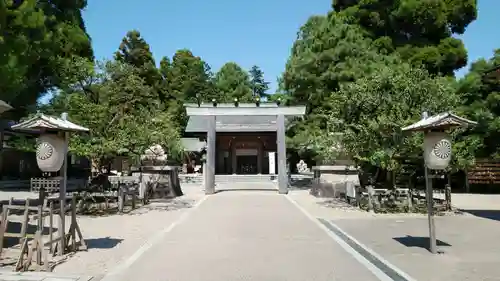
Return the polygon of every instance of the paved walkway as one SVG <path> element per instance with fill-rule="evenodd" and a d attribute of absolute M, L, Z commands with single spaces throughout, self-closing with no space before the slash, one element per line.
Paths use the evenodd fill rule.
<path fill-rule="evenodd" d="M 90 276 L 68 275 L 54 274 L 56 273 L 40 272 L 0 272 L 0 281 L 91 281 L 96 280 Z"/>
<path fill-rule="evenodd" d="M 360 280 L 368 281 L 379 280 L 361 263 L 345 250 L 316 221 L 305 214 L 286 197 L 273 191 L 224 191 L 208 197 L 173 226 L 168 228 L 103 278 L 102 281 L 153 280 L 185 281 L 200 280 L 204 281 L 237 280 L 303 281 Z"/>

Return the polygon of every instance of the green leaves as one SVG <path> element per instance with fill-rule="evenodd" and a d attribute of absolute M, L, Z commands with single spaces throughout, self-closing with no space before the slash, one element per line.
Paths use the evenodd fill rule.
<path fill-rule="evenodd" d="M 335 13 L 346 19 L 349 23 L 361 26 L 369 37 L 376 41 L 386 50 L 396 50 L 402 58 L 416 66 L 422 66 L 432 74 L 439 74 L 453 76 L 454 71 L 466 65 L 467 61 L 467 53 L 461 40 L 451 36 L 455 34 L 462 34 L 467 26 L 477 18 L 477 0 L 460 1 L 444 0 L 408 0 L 394 1 L 380 0 L 342 1 L 334 1 Z M 383 43 L 378 40 L 384 38 Z"/>
<path fill-rule="evenodd" d="M 489 60 L 481 59 L 473 63 L 468 74 L 458 81 L 457 91 L 461 99 L 461 105 L 460 109 L 461 113 L 473 120 L 478 122 L 478 125 L 470 130 L 457 133 L 456 136 L 458 141 L 457 145 L 463 148 L 463 158 L 459 160 L 464 163 L 469 162 L 473 155 L 479 158 L 487 158 L 500 159 L 500 151 L 497 144 L 500 137 L 500 82 L 497 71 L 492 71 L 496 66 L 500 65 L 500 51 L 496 50 L 493 57 Z"/>
<path fill-rule="evenodd" d="M 82 135 L 73 135 L 70 144 L 70 150 L 76 154 L 90 157 L 95 161 L 112 158 L 118 155 L 124 155 L 135 157 L 142 154 L 149 147 L 155 144 L 162 145 L 171 156 L 176 157 L 180 155 L 179 131 L 177 123 L 169 110 L 165 109 L 160 102 L 153 87 L 149 85 L 142 76 L 142 69 L 127 63 L 116 61 L 108 61 L 97 64 L 94 69 L 89 69 L 89 65 L 82 62 L 73 65 L 82 67 L 78 69 L 73 69 L 64 80 L 69 82 L 66 90 L 58 94 L 45 109 L 48 113 L 59 115 L 62 111 L 68 112 L 70 120 L 86 127 L 90 128 L 90 133 Z"/>
<path fill-rule="evenodd" d="M 209 65 L 199 57 L 194 56 L 191 51 L 184 49 L 176 51 L 169 68 L 166 60 L 162 68 L 162 74 L 168 75 L 169 90 L 172 96 L 182 102 L 188 102 L 193 103 L 206 101 L 210 101 L 214 96 L 214 86 L 211 80 L 211 74 Z"/>
<path fill-rule="evenodd" d="M 25 114 L 43 93 L 59 85 L 59 78 L 60 74 L 59 61 L 73 56 L 91 58 L 92 54 L 89 37 L 86 33 L 81 16 L 81 11 L 85 6 L 85 2 L 79 1 L 44 1 L 27 0 L 23 1 L 1 1 L 0 8 L 0 98 L 12 105 L 15 109 L 9 113 L 15 119 Z"/>
<path fill-rule="evenodd" d="M 333 106 L 332 115 L 343 120 L 343 142 L 349 155 L 355 158 L 364 160 L 388 170 L 395 170 L 398 166 L 398 158 L 403 155 L 407 156 L 420 154 L 422 143 L 418 141 L 418 134 L 408 135 L 403 135 L 401 128 L 419 120 L 423 110 L 435 114 L 454 109 L 457 105 L 458 101 L 451 83 L 447 79 L 430 77 L 425 70 L 414 68 L 407 64 L 402 63 L 397 65 L 379 65 L 378 71 L 359 79 L 354 82 L 342 85 L 340 90 L 331 97 Z"/>
<path fill-rule="evenodd" d="M 215 74 L 214 81 L 217 92 L 217 97 L 216 99 L 220 102 L 227 102 L 231 103 L 236 98 L 241 102 L 251 102 L 254 100 L 253 97 L 252 84 L 249 77 L 248 73 L 237 64 L 233 62 L 230 62 L 223 65 L 219 71 Z"/>
<path fill-rule="evenodd" d="M 260 98 L 267 98 L 269 95 L 266 93 L 269 89 L 269 82 L 265 82 L 264 75 L 263 71 L 258 67 L 259 66 L 253 65 L 249 72 L 250 76 L 250 85 L 253 92 L 253 95 Z"/>

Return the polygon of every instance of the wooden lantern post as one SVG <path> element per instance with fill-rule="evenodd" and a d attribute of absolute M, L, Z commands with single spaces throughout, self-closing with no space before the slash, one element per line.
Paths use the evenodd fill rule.
<path fill-rule="evenodd" d="M 424 153 L 425 165 L 426 197 L 428 214 L 429 234 L 429 249 L 431 253 L 437 254 L 437 246 L 435 228 L 433 203 L 434 203 L 432 183 L 432 179 L 429 175 L 429 170 L 443 170 L 448 166 L 452 156 L 451 141 L 448 137 L 446 131 L 454 127 L 466 127 L 478 124 L 477 123 L 448 112 L 443 113 L 429 117 L 427 112 L 423 112 L 421 120 L 409 126 L 402 128 L 403 131 L 420 131 L 424 133 Z"/>
<path fill-rule="evenodd" d="M 62 178 L 59 191 L 60 211 L 59 240 L 58 254 L 61 255 L 64 253 L 65 245 L 65 210 L 67 183 L 67 167 L 68 145 L 70 133 L 87 132 L 90 130 L 71 122 L 67 119 L 67 113 L 63 113 L 60 118 L 46 115 L 39 113 L 33 117 L 25 121 L 10 127 L 14 130 L 34 133 L 39 134 L 39 143 L 37 149 L 37 163 L 43 172 L 55 172 L 59 171 Z"/>

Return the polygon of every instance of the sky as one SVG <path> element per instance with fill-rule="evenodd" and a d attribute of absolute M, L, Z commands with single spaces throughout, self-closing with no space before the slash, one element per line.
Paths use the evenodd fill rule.
<path fill-rule="evenodd" d="M 331 7 L 331 0 L 260 0 L 246 1 L 224 0 L 144 0 L 140 1 L 124 0 L 88 0 L 88 5 L 84 13 L 84 18 L 88 32 L 92 39 L 95 54 L 98 59 L 111 58 L 128 30 L 137 29 L 150 45 L 157 62 L 164 56 L 172 57 L 177 49 L 187 48 L 210 64 L 215 73 L 224 63 L 234 61 L 247 70 L 256 65 L 261 68 L 267 81 L 271 82 L 271 94 L 276 88 L 276 80 L 284 70 L 293 43 L 300 27 L 311 15 L 326 14 Z M 479 0 L 479 18 L 469 26 L 464 34 L 458 37 L 463 39 L 469 54 L 469 62 L 482 57 L 491 57 L 494 48 L 500 48 L 500 39 L 497 29 L 500 25 L 500 17 L 496 14 L 500 9 L 500 0 Z M 458 77 L 467 72 L 467 67 L 458 71 Z"/>
<path fill-rule="evenodd" d="M 311 16 L 317 14 L 326 14 L 331 6 L 331 0 L 259 0 L 247 1 L 225 0 L 144 0 L 140 1 L 126 0 L 88 0 L 88 5 L 84 15 L 87 30 L 92 39 L 96 58 L 110 58 L 117 49 L 122 39 L 128 30 L 137 29 L 149 44 L 157 62 L 164 56 L 172 57 L 176 50 L 184 48 L 190 49 L 194 55 L 199 56 L 210 65 L 214 72 L 227 62 L 233 61 L 248 70 L 255 64 L 263 70 L 266 80 L 272 83 L 272 91 L 276 86 L 276 79 L 283 71 L 293 43 L 300 27 Z"/>

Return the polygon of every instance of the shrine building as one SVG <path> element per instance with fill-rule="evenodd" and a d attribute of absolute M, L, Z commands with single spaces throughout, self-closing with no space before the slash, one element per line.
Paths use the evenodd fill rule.
<path fill-rule="evenodd" d="M 305 106 L 281 106 L 277 103 L 250 103 L 218 104 L 214 102 L 209 104 L 185 104 L 186 112 L 189 119 L 186 127 L 183 141 L 187 150 L 196 151 L 202 146 L 206 148 L 205 189 L 208 194 L 215 192 L 215 174 L 278 174 L 279 193 L 287 193 L 288 189 L 286 159 L 285 129 L 287 122 L 291 118 L 304 116 L 305 112 Z"/>

